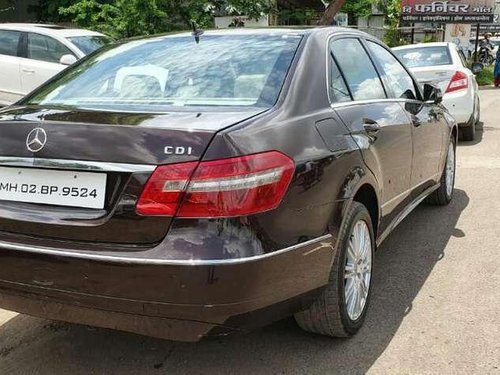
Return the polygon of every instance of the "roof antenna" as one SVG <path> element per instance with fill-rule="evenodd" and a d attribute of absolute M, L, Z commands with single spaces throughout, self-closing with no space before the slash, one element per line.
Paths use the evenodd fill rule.
<path fill-rule="evenodd" d="M 200 40 L 200 36 L 204 34 L 204 30 L 198 28 L 198 27 L 195 21 L 191 21 L 193 33 L 192 34 L 194 37 L 197 44 L 199 44 Z"/>

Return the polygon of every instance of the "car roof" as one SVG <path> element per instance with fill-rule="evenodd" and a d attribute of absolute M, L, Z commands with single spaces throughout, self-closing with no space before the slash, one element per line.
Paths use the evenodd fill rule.
<path fill-rule="evenodd" d="M 292 35 L 315 36 L 322 37 L 334 34 L 339 34 L 346 33 L 373 38 L 371 35 L 354 29 L 330 26 L 316 26 L 308 27 L 300 26 L 298 27 L 262 27 L 254 28 L 250 27 L 238 28 L 216 29 L 203 30 L 203 35 L 277 35 Z M 167 37 L 181 37 L 192 36 L 192 31 L 185 31 L 181 32 L 177 32 L 145 36 L 134 37 L 123 41 L 125 43 L 129 41 L 161 39 Z"/>
<path fill-rule="evenodd" d="M 362 33 L 356 30 L 347 28 L 330 26 L 295 26 L 297 27 L 289 26 L 286 27 L 280 26 L 276 27 L 252 27 L 234 28 L 214 29 L 206 30 L 205 33 L 210 34 L 224 34 L 228 35 L 237 34 L 257 34 L 280 33 L 284 34 L 289 33 L 309 34 L 320 33 L 325 31 L 334 32 L 339 32 L 352 31 Z M 191 31 L 187 32 L 181 32 L 177 34 L 190 34 Z"/>
<path fill-rule="evenodd" d="M 81 36 L 92 35 L 104 35 L 94 31 L 83 29 L 72 28 L 68 28 L 63 26 L 48 24 L 20 23 L 0 23 L 0 29 L 7 30 L 12 30 L 28 32 L 35 32 L 47 35 L 63 37 Z"/>

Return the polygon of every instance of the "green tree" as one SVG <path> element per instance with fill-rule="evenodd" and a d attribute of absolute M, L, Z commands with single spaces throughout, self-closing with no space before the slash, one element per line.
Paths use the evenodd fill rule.
<path fill-rule="evenodd" d="M 402 10 L 402 4 L 401 0 L 378 0 L 377 4 L 386 16 L 386 30 L 384 38 L 385 43 L 391 47 L 402 45 L 406 43 L 404 39 L 401 37 L 400 26 L 400 21 Z"/>
<path fill-rule="evenodd" d="M 60 7 L 58 10 L 59 15 L 67 18 L 82 27 L 97 30 L 116 37 L 129 37 L 137 35 L 147 35 L 163 31 L 169 27 L 167 15 L 164 11 L 160 9 L 156 0 L 118 0 L 111 2 L 103 2 L 96 0 L 80 0 L 66 7 Z"/>
<path fill-rule="evenodd" d="M 349 20 L 349 24 L 355 24 L 358 18 L 362 17 L 366 17 L 370 15 L 372 10 L 372 5 L 374 2 L 374 0 L 346 0 L 344 4 L 341 9 L 341 12 L 347 13 Z"/>
<path fill-rule="evenodd" d="M 82 27 L 100 31 L 118 38 L 172 31 L 190 28 L 193 20 L 201 27 L 213 27 L 213 16 L 217 14 L 246 15 L 252 18 L 258 18 L 270 11 L 270 0 L 265 0 L 40 0 L 36 9 L 39 20 L 55 22 L 72 22 Z"/>
<path fill-rule="evenodd" d="M 39 0 L 38 3 L 28 5 L 28 12 L 36 14 L 36 19 L 41 22 L 60 22 L 67 21 L 67 17 L 63 16 L 59 14 L 59 8 L 69 6 L 75 2 L 74 0 Z"/>
<path fill-rule="evenodd" d="M 11 11 L 16 9 L 17 1 L 15 0 L 8 0 L 4 1 L 0 1 L 0 13 L 3 12 Z"/>

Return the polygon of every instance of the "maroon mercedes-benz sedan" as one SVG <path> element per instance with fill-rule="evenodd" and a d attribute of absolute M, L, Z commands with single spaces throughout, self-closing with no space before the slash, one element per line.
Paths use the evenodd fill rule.
<path fill-rule="evenodd" d="M 109 46 L 75 64 L 13 106 L 0 111 L 0 307 L 41 317 L 123 330 L 159 337 L 187 341 L 242 331 L 294 314 L 299 325 L 309 331 L 332 336 L 350 336 L 358 330 L 366 315 L 370 297 L 374 250 L 400 221 L 423 199 L 445 205 L 453 198 L 457 125 L 441 104 L 441 91 L 431 86 L 420 87 L 411 74 L 381 42 L 366 34 L 346 29 L 322 28 L 305 30 L 274 29 L 217 31 L 152 37 Z"/>

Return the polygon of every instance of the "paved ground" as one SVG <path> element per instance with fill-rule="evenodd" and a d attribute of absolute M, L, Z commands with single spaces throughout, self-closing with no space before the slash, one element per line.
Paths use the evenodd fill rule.
<path fill-rule="evenodd" d="M 284 373 L 371 373 L 375 374 L 398 373 L 422 374 L 427 373 L 489 374 L 500 373 L 500 238 L 497 234 L 500 226 L 500 127 L 499 121 L 500 91 L 487 90 L 481 93 L 484 127 L 476 142 L 459 144 L 457 191 L 453 203 L 445 208 L 422 206 L 406 219 L 384 244 L 377 255 L 374 294 L 366 325 L 357 336 L 349 340 L 335 340 L 302 333 L 290 319 L 245 336 L 195 344 L 174 343 L 118 332 L 42 320 L 0 310 L 0 374 L 85 374 L 138 373 L 142 374 L 177 373 Z"/>

